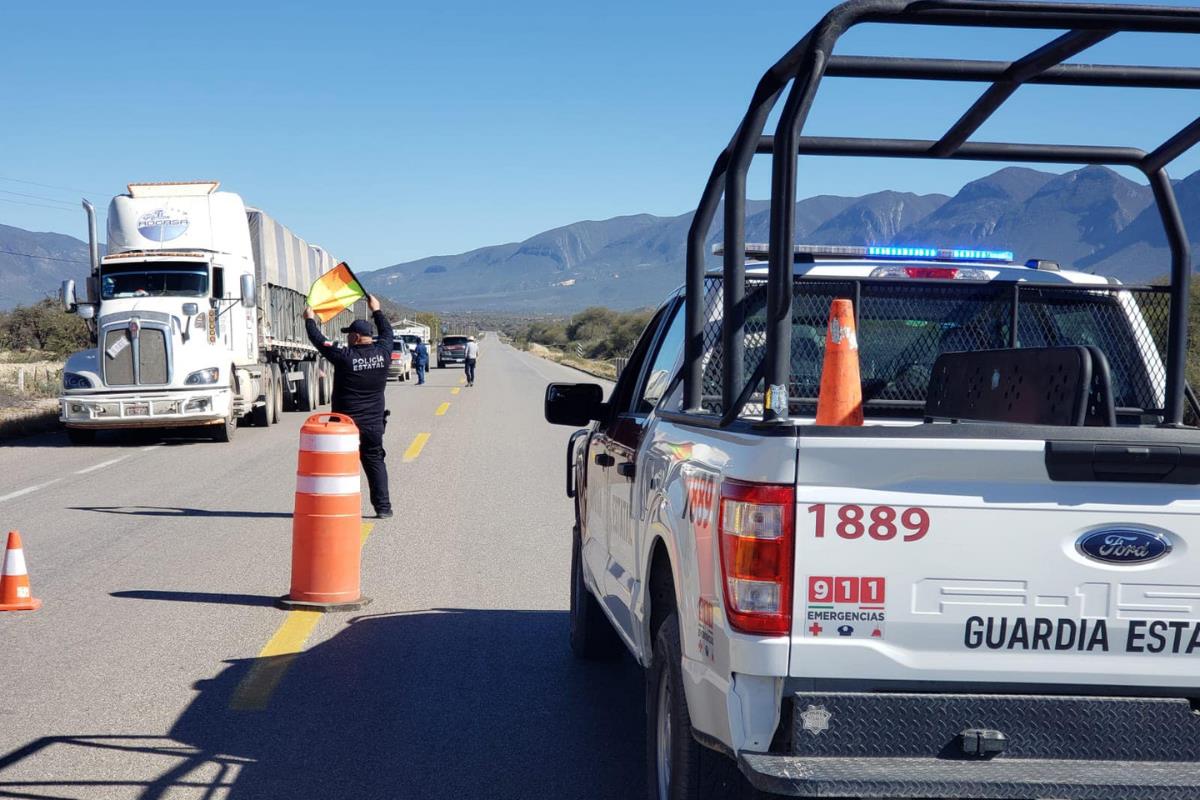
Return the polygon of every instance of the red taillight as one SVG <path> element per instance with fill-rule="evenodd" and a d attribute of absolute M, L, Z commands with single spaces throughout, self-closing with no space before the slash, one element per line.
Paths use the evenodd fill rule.
<path fill-rule="evenodd" d="M 402 355 L 398 352 L 392 352 L 391 355 L 391 359 L 394 360 L 400 360 Z"/>
<path fill-rule="evenodd" d="M 947 279 L 955 279 L 958 273 L 958 268 L 942 267 L 905 267 L 905 272 L 909 278 Z"/>
<path fill-rule="evenodd" d="M 744 483 L 725 479 L 722 483 L 719 522 L 721 562 L 726 610 L 731 626 L 741 632 L 770 635 L 785 635 L 791 632 L 795 487 L 787 485 Z"/>

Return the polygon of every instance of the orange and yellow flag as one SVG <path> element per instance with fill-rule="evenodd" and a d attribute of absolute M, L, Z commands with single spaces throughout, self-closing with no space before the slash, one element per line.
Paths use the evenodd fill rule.
<path fill-rule="evenodd" d="M 322 322 L 326 322 L 367 294 L 346 263 L 342 262 L 316 280 L 310 289 L 307 299 L 308 304 Z"/>

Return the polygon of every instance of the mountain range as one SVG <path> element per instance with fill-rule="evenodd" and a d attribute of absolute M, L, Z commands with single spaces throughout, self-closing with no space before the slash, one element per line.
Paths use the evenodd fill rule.
<path fill-rule="evenodd" d="M 1114 276 L 1126 282 L 1147 281 L 1169 273 L 1169 253 L 1150 188 L 1105 167 L 1091 166 L 1061 174 L 1008 166 L 962 187 L 953 197 L 886 190 L 856 197 L 821 195 L 800 200 L 795 207 L 796 241 L 813 244 L 897 244 L 1013 250 L 1019 260 L 1042 257 L 1072 268 Z M 623 309 L 653 305 L 682 282 L 686 235 L 693 214 L 666 217 L 642 214 L 573 223 L 517 242 L 489 246 L 458 254 L 427 257 L 359 274 L 370 290 L 411 307 L 444 311 L 572 312 L 593 304 Z M 54 291 L 63 277 L 80 277 L 86 269 L 86 244 L 65 235 L 34 233 L 0 225 L 0 308 L 36 300 Z M 1194 258 L 1200 258 L 1200 170 L 1175 184 L 1179 204 L 1192 241 Z M 766 242 L 769 229 L 769 203 L 754 199 L 747 203 L 746 241 Z M 723 235 L 720 210 L 708 238 L 708 248 Z"/>
<path fill-rule="evenodd" d="M 1169 270 L 1169 254 L 1150 188 L 1105 167 L 1091 166 L 1061 174 L 1011 166 L 967 184 L 953 196 L 884 191 L 857 197 L 822 195 L 798 201 L 795 211 L 796 241 L 811 244 L 900 244 L 1013 250 L 1018 259 L 1043 258 L 1074 268 L 1110 275 L 1131 283 L 1164 276 Z M 682 282 L 686 235 L 692 214 L 670 217 L 639 215 L 576 223 L 542 233 L 524 241 L 402 263 L 374 271 L 363 279 L 383 293 L 416 306 L 456 311 L 572 311 L 592 304 L 628 308 L 655 303 Z M 1193 252 L 1200 254 L 1200 176 L 1200 171 L 1175 184 L 1180 206 L 1194 244 Z M 768 203 L 753 200 L 747 204 L 746 241 L 765 242 L 768 238 Z M 709 246 L 723 235 L 719 212 L 708 239 Z"/>

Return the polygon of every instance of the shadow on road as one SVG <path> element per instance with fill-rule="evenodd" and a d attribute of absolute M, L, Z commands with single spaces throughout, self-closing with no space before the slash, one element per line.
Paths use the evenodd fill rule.
<path fill-rule="evenodd" d="M 619 800 L 642 794 L 644 733 L 641 672 L 630 658 L 602 665 L 574 661 L 566 645 L 567 615 L 563 612 L 452 609 L 357 617 L 341 633 L 296 657 L 263 711 L 230 710 L 231 699 L 248 691 L 244 683 L 262 672 L 262 658 L 233 661 L 214 678 L 197 682 L 197 696 L 168 732 L 168 743 L 145 755 L 122 753 L 126 770 L 141 757 L 157 760 L 134 784 L 141 799 L 165 797 L 174 787 L 196 787 L 216 780 L 212 796 L 235 798 L 422 798 L 428 800 L 464 800 L 477 797 Z M 5 767 L 19 767 L 43 752 L 37 743 L 0 758 L 0 796 L 36 796 L 39 790 L 80 787 L 69 796 L 93 796 L 87 778 L 56 779 L 44 772 L 36 785 L 16 779 Z M 89 748 L 87 737 L 48 737 Z M 175 754 L 169 766 L 160 759 L 163 749 Z M 99 763 L 89 755 L 78 763 Z"/>
<path fill-rule="evenodd" d="M 68 509 L 122 515 L 165 517 L 209 517 L 232 518 L 293 518 L 293 512 L 245 511 L 230 511 L 173 507 L 127 506 L 104 507 L 90 506 L 76 506 Z"/>
<path fill-rule="evenodd" d="M 113 591 L 109 596 L 125 599 L 154 600 L 252 606 L 267 607 L 276 605 L 278 597 L 244 594 L 144 590 L 143 590 Z"/>
<path fill-rule="evenodd" d="M 86 449 L 116 449 L 154 445 L 176 446 L 197 443 L 212 443 L 211 435 L 204 432 L 183 428 L 178 429 L 160 428 L 161 429 L 100 431 L 92 444 L 72 445 L 63 430 L 17 437 L 0 437 L 0 447 L 22 449 L 66 448 L 70 447 Z"/>

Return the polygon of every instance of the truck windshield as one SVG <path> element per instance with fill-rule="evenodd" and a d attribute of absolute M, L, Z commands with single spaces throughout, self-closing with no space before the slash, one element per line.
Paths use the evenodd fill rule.
<path fill-rule="evenodd" d="M 466 336 L 449 336 L 443 338 L 442 343 L 445 346 L 465 346 L 468 340 Z"/>
<path fill-rule="evenodd" d="M 104 265 L 101 269 L 101 298 L 107 300 L 120 298 L 177 296 L 184 297 L 201 297 L 207 295 L 209 283 L 207 264 L 193 262 L 143 262 L 141 263 Z"/>

